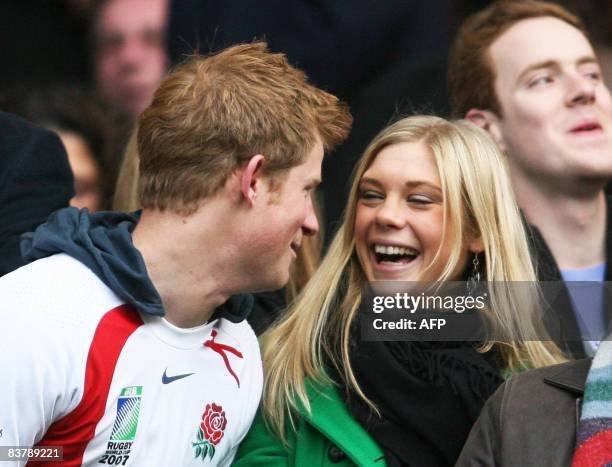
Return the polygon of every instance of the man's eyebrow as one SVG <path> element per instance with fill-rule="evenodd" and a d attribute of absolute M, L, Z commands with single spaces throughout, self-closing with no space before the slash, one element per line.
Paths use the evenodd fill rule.
<path fill-rule="evenodd" d="M 531 65 L 521 72 L 519 76 L 518 81 L 520 81 L 529 73 L 534 70 L 540 69 L 553 68 L 559 68 L 560 66 L 558 61 L 554 60 L 546 60 L 544 61 L 538 62 Z M 591 63 L 598 64 L 598 60 L 593 56 L 584 56 L 575 61 L 578 66 Z"/>
<path fill-rule="evenodd" d="M 560 66 L 558 61 L 554 60 L 546 60 L 544 61 L 538 62 L 531 65 L 526 68 L 520 73 L 517 81 L 521 81 L 526 75 L 534 70 L 540 69 L 553 68 L 559 68 Z"/>
<path fill-rule="evenodd" d="M 586 56 L 577 60 L 576 63 L 577 65 L 594 64 L 599 65 L 599 62 L 596 57 L 592 56 Z"/>

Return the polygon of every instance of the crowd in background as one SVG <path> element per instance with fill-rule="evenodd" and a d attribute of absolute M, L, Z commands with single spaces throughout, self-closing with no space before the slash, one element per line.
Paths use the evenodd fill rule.
<path fill-rule="evenodd" d="M 612 210 L 603 190 L 610 159 L 594 142 L 587 163 L 555 138 L 560 127 L 564 134 L 606 133 L 610 95 L 604 83 L 612 83 L 612 4 L 604 0 L 569 0 L 554 2 L 574 12 L 585 22 L 555 6 L 534 18 L 520 10 L 484 19 L 472 15 L 495 2 L 484 0 L 389 0 L 285 1 L 230 0 L 222 2 L 191 0 L 13 0 L 0 6 L 0 38 L 4 42 L 6 71 L 0 78 L 0 111 L 14 114 L 57 134 L 66 152 L 69 169 L 54 159 L 53 182 L 42 180 L 51 209 L 63 200 L 92 212 L 139 210 L 139 145 L 152 155 L 159 149 L 139 138 L 137 122 L 147 108 L 147 134 L 159 137 L 153 125 L 162 121 L 173 88 L 165 78 L 190 55 L 217 52 L 229 46 L 264 39 L 272 52 L 284 53 L 291 64 L 305 71 L 311 82 L 349 104 L 353 124 L 346 140 L 351 115 L 341 113 L 337 142 L 343 140 L 323 162 L 323 182 L 313 201 L 314 218 L 300 228 L 304 235 L 286 288 L 257 294 L 249 322 L 259 336 L 290 305 L 260 341 L 266 378 L 262 408 L 238 455 L 238 465 L 264 465 L 268 455 L 286 455 L 286 430 L 292 425 L 298 438 L 289 438 L 291 447 L 310 435 L 309 451 L 324 437 L 326 454 L 333 463 L 359 459 L 367 466 L 383 458 L 389 466 L 410 465 L 415 456 L 426 465 L 453 465 L 476 419 L 459 465 L 507 465 L 544 455 L 551 466 L 573 458 L 576 466 L 594 465 L 593 437 L 612 433 L 608 425 L 589 425 L 594 418 L 609 420 L 608 407 L 584 405 L 573 431 L 550 430 L 552 438 L 531 429 L 541 444 L 535 447 L 520 435 L 520 416 L 528 417 L 539 396 L 556 402 L 564 428 L 578 396 L 609 401 L 610 384 L 593 396 L 599 366 L 611 369 L 612 350 L 599 344 L 609 330 L 606 306 L 610 298 L 600 290 L 585 299 L 568 285 L 555 305 L 562 332 L 555 334 L 534 315 L 536 296 L 519 299 L 509 286 L 493 302 L 489 318 L 502 337 L 474 344 L 431 345 L 365 343 L 356 338 L 356 312 L 366 281 L 416 280 L 417 276 L 389 273 L 380 263 L 405 264 L 416 259 L 431 263 L 422 270 L 438 281 L 497 281 L 504 284 L 524 280 L 608 282 L 612 277 L 608 223 Z M 542 75 L 523 85 L 528 94 L 517 96 L 510 81 L 494 80 L 495 73 L 509 77 L 540 52 L 505 61 L 515 47 L 529 48 L 516 28 L 524 27 L 548 54 L 552 36 L 567 37 L 567 54 L 591 47 L 582 32 L 587 32 L 602 68 L 565 77 L 567 62 L 549 60 L 534 67 L 554 70 L 567 81 L 562 110 L 553 111 L 558 102 L 532 94 L 554 77 Z M 440 185 L 424 199 L 407 199 L 423 222 L 407 221 L 419 239 L 421 251 L 374 242 L 370 236 L 403 228 L 386 202 L 413 182 L 416 172 Z M 6 225 L 0 230 L 1 274 L 17 267 L 17 235 L 43 221 L 37 213 L 26 224 L 14 211 L 6 211 Z M 366 447 L 361 453 L 341 435 L 321 428 L 318 416 L 329 410 L 356 430 Z M 438 197 L 445 199 L 439 250 L 427 247 L 438 218 L 426 214 Z M 0 196 L 0 209 L 14 201 L 25 186 L 37 188 L 36 174 L 29 174 L 8 198 Z M 574 388 L 571 396 L 546 393 L 542 387 L 541 378 Z M 320 431 L 315 435 L 293 425 L 292 413 Z M 433 117 L 400 117 L 414 114 L 465 117 L 476 125 Z M 58 190 L 54 184 L 73 174 L 75 191 Z M 508 29 L 487 34 L 487 24 L 500 24 L 515 13 Z M 419 404 L 405 406 L 399 390 L 419 394 Z M 594 213 L 587 221 L 576 212 L 562 212 L 561 205 Z M 39 146 L 57 155 L 57 141 L 43 139 Z M 155 200 L 155 190 L 170 186 L 152 182 L 143 189 Z M 432 413 L 446 412 L 452 423 L 444 427 Z M 537 368 L 502 385 L 507 372 L 517 373 Z M 318 387 L 332 401 L 325 405 L 311 388 Z M 545 368 L 561 362 L 565 378 Z M 489 62 L 484 65 L 477 54 L 489 46 Z M 545 447 L 557 441 L 563 446 L 552 455 Z M 593 365 L 570 361 L 596 355 Z M 166 83 L 166 94 L 153 97 L 161 83 Z M 5 147 L 14 154 L 14 143 L 8 136 Z M 565 112 L 568 118 L 557 125 L 556 115 Z M 586 53 L 577 63 L 593 65 Z M 581 113 L 595 104 L 604 110 Z M 593 317 L 584 310 L 603 309 Z M 547 417 L 540 413 L 534 426 Z M 383 422 L 372 422 L 375 413 Z"/>
<path fill-rule="evenodd" d="M 326 178 L 320 194 L 324 225 L 329 233 L 335 230 L 345 203 L 350 171 L 369 140 L 395 116 L 417 112 L 450 115 L 445 70 L 450 43 L 463 18 L 491 2 L 484 0 L 438 0 L 430 2 L 387 0 L 373 4 L 368 1 L 302 2 L 286 1 L 260 2 L 245 0 L 223 2 L 180 0 L 65 0 L 56 2 L 9 0 L 0 7 L 0 38 L 6 46 L 0 53 L 5 69 L 0 79 L 0 109 L 20 115 L 33 122 L 59 131 L 71 157 L 77 176 L 77 196 L 86 191 L 87 204 L 75 200 L 75 205 L 109 209 L 123 151 L 135 118 L 149 103 L 155 89 L 168 68 L 196 50 L 202 53 L 218 50 L 232 44 L 265 38 L 273 50 L 286 53 L 291 62 L 301 67 L 314 82 L 348 102 L 355 118 L 355 125 L 348 140 L 325 163 Z M 591 31 L 605 71 L 612 68 L 608 1 L 567 0 L 560 2 L 584 18 Z"/>

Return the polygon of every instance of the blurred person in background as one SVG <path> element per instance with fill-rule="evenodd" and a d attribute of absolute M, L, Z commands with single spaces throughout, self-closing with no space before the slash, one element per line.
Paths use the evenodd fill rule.
<path fill-rule="evenodd" d="M 488 131 L 506 154 L 514 189 L 520 206 L 530 225 L 540 281 L 566 281 L 567 288 L 562 290 L 564 304 L 556 309 L 562 333 L 569 337 L 557 343 L 577 357 L 594 354 L 598 341 L 606 334 L 609 318 L 605 310 L 604 289 L 597 282 L 612 280 L 612 247 L 609 223 L 612 218 L 612 203 L 605 198 L 604 187 L 612 175 L 612 97 L 603 80 L 599 64 L 580 19 L 555 3 L 511 0 L 498 1 L 469 18 L 461 28 L 452 49 L 449 67 L 449 84 L 454 111 L 460 116 L 464 116 Z M 589 281 L 588 290 L 572 281 Z"/>
<path fill-rule="evenodd" d="M 20 238 L 23 233 L 32 231 L 47 219 L 52 212 L 67 206 L 74 194 L 73 179 L 65 149 L 57 135 L 51 131 L 40 128 L 12 114 L 0 112 L 0 220 L 0 277 L 25 264 L 20 251 Z"/>
<path fill-rule="evenodd" d="M 69 204 L 79 208 L 87 208 L 92 212 L 109 209 L 116 179 L 120 157 L 126 138 L 125 130 L 128 116 L 109 104 L 92 92 L 80 87 L 53 86 L 33 90 L 20 88 L 5 94 L 0 98 L 0 108 L 10 111 L 34 123 L 57 133 L 65 147 L 74 176 L 75 194 Z"/>
<path fill-rule="evenodd" d="M 99 0 L 95 5 L 92 22 L 93 59 L 94 79 L 97 90 L 105 98 L 121 106 L 135 117 L 141 113 L 150 103 L 154 92 L 158 86 L 166 71 L 168 62 L 165 46 L 165 38 L 169 0 Z"/>

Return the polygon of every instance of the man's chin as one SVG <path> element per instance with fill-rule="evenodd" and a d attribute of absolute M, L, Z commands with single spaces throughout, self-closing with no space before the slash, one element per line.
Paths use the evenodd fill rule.
<path fill-rule="evenodd" d="M 263 281 L 255 285 L 252 290 L 250 290 L 251 293 L 255 293 L 275 291 L 282 289 L 287 286 L 290 278 L 288 273 L 282 276 L 268 279 L 270 280 Z"/>

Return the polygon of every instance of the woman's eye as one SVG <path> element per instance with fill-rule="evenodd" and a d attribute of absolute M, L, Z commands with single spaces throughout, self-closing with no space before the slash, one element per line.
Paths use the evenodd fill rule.
<path fill-rule="evenodd" d="M 383 199 L 384 197 L 381 193 L 370 190 L 361 190 L 359 196 L 360 198 L 366 200 L 370 200 Z"/>
<path fill-rule="evenodd" d="M 409 197 L 408 198 L 408 202 L 412 204 L 422 205 L 426 205 L 434 203 L 433 202 L 433 200 L 425 196 L 419 195 L 414 195 Z"/>

